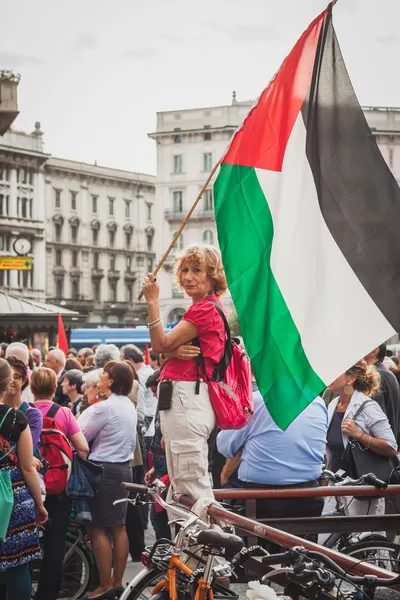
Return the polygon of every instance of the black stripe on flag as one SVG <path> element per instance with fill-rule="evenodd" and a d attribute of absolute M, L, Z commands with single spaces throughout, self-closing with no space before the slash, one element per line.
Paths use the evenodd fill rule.
<path fill-rule="evenodd" d="M 348 75 L 332 23 L 330 10 L 320 34 L 311 87 L 302 108 L 302 113 L 307 131 L 306 153 L 314 178 L 322 214 L 333 237 L 356 275 L 375 303 L 396 331 L 400 332 L 400 189 L 390 170 L 386 164 L 374 139 L 356 96 Z M 340 287 L 340 273 L 331 273 L 337 280 Z M 343 302 L 346 303 L 346 290 L 343 289 Z"/>

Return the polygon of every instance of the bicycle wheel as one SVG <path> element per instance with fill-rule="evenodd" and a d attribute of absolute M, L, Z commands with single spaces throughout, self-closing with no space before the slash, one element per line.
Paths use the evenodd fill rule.
<path fill-rule="evenodd" d="M 138 573 L 130 583 L 120 598 L 120 600 L 149 600 L 152 596 L 152 591 L 154 587 L 160 580 L 164 578 L 165 574 L 164 572 L 156 568 L 149 570 L 145 568 Z M 166 598 L 168 598 L 168 593 L 166 593 Z"/>
<path fill-rule="evenodd" d="M 71 555 L 64 559 L 62 579 L 60 591 L 58 596 L 58 600 L 77 600 L 83 596 L 88 591 L 89 583 L 91 579 L 91 573 L 90 560 L 81 546 L 78 545 L 73 548 Z M 32 599 L 36 592 L 40 571 L 40 561 L 34 561 L 32 571 Z M 65 544 L 65 553 L 66 555 L 73 545 L 68 539 Z"/>
<path fill-rule="evenodd" d="M 148 600 L 152 597 L 152 600 L 168 600 L 169 596 L 168 592 L 164 590 L 153 596 L 152 591 L 157 582 L 165 578 L 165 572 L 155 568 L 149 570 L 144 568 L 130 583 L 120 598 L 120 600 Z M 214 598 L 216 600 L 238 600 L 239 596 L 232 590 L 216 582 L 212 587 Z M 187 598 L 194 598 L 194 590 L 189 588 L 183 592 L 178 589 L 178 598 L 183 600 Z"/>
<path fill-rule="evenodd" d="M 400 571 L 400 545 L 387 541 L 371 539 L 341 549 L 342 552 L 355 558 L 370 563 L 398 574 Z"/>

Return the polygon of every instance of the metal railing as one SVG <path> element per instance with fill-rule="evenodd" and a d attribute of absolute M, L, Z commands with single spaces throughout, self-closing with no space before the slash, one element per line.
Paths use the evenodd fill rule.
<path fill-rule="evenodd" d="M 394 577 L 392 572 L 364 562 L 347 555 L 341 553 L 336 550 L 319 545 L 309 540 L 298 537 L 291 533 L 283 531 L 266 523 L 258 521 L 233 513 L 216 504 L 211 504 L 208 508 L 208 515 L 236 526 L 242 531 L 253 536 L 267 540 L 287 548 L 302 546 L 308 549 L 322 553 L 330 558 L 345 570 L 358 575 L 372 575 L 388 579 Z M 239 498 L 245 498 L 254 500 L 262 498 L 305 497 L 348 496 L 392 496 L 400 494 L 400 485 L 390 486 L 386 490 L 378 489 L 372 486 L 352 487 L 341 488 L 329 487 L 260 490 L 248 489 L 234 489 L 214 490 L 215 500 Z M 192 508 L 197 500 L 183 494 L 173 493 L 173 500 L 185 507 Z M 263 567 L 256 559 L 251 565 L 255 572 Z M 341 519 L 349 519 L 349 517 L 334 517 L 336 521 L 336 530 Z M 399 515 L 389 515 L 396 519 L 398 524 Z M 290 520 L 304 522 L 304 518 Z M 319 524 L 324 517 L 317 517 Z M 359 517 L 360 521 L 368 517 Z M 270 524 L 273 519 L 267 520 Z M 367 526 L 363 531 L 369 530 Z M 280 524 L 283 519 L 278 519 Z M 374 516 L 378 519 L 383 517 Z"/>

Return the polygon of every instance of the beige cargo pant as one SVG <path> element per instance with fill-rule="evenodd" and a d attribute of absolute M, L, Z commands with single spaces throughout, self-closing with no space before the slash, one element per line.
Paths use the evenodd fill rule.
<path fill-rule="evenodd" d="M 164 440 L 168 472 L 171 482 L 171 491 L 188 494 L 196 499 L 205 498 L 213 498 L 213 494 L 208 469 L 208 439 L 215 426 L 215 415 L 209 397 L 207 384 L 201 381 L 199 395 L 194 394 L 196 382 L 179 381 L 173 383 L 172 409 L 160 411 L 160 422 Z"/>

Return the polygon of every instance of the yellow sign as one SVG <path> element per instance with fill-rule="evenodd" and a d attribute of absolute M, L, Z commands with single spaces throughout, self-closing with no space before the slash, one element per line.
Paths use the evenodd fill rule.
<path fill-rule="evenodd" d="M 32 258 L 25 256 L 0 256 L 0 270 L 32 270 Z"/>

